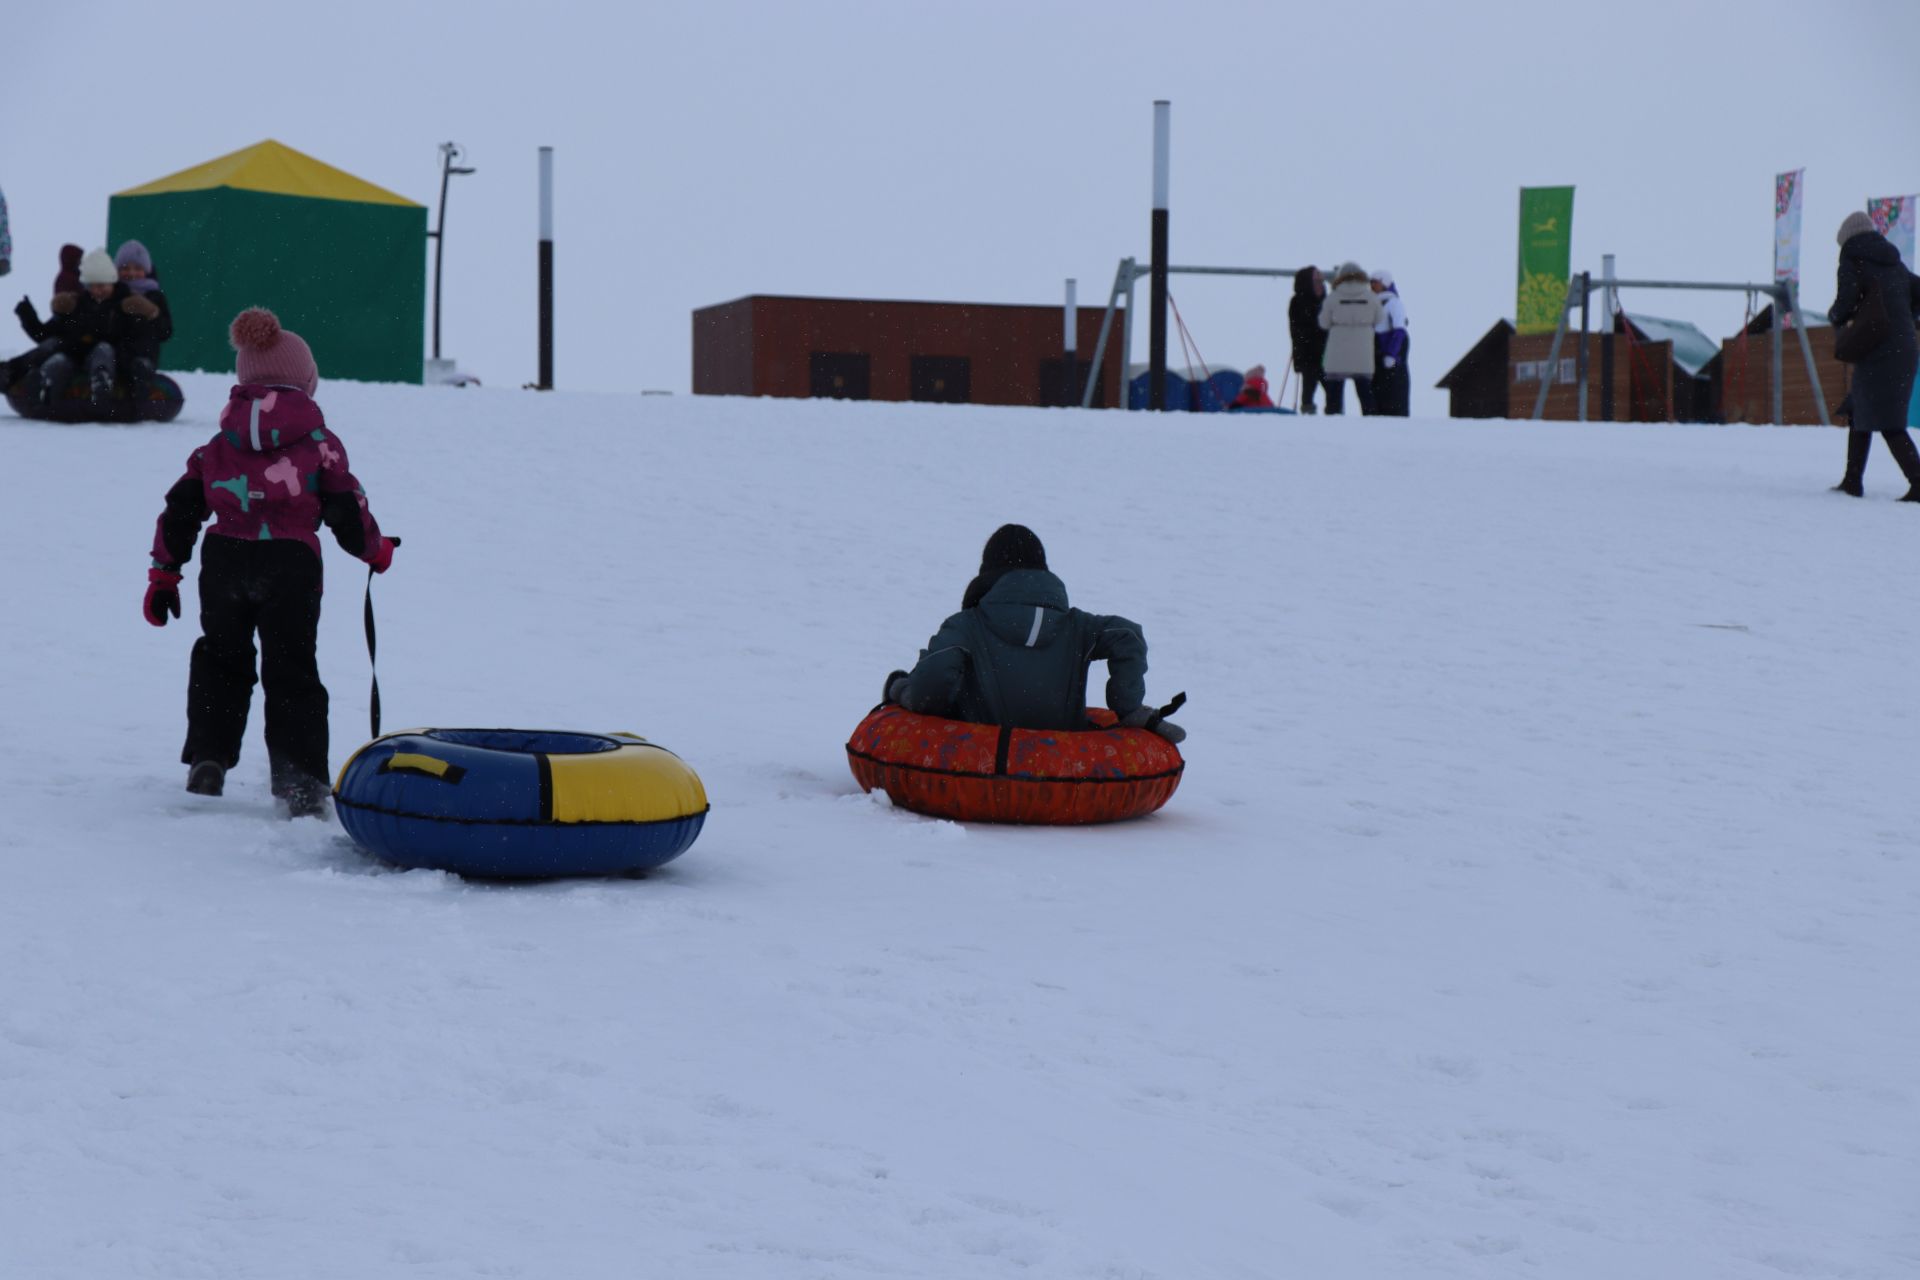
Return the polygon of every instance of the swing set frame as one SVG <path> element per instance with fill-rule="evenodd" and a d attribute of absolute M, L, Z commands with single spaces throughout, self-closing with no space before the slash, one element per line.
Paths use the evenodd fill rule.
<path fill-rule="evenodd" d="M 1119 407 L 1130 408 L 1126 378 L 1127 359 L 1130 355 L 1133 318 L 1135 310 L 1135 282 L 1153 273 L 1151 264 L 1140 265 L 1134 257 L 1120 259 L 1103 317 L 1087 381 L 1083 389 L 1080 404 L 1083 409 L 1091 407 L 1107 344 L 1110 338 L 1116 311 L 1122 311 L 1122 383 L 1119 396 Z M 1292 279 L 1300 268 L 1221 267 L 1168 265 L 1167 273 L 1260 277 Z"/>
<path fill-rule="evenodd" d="M 1741 334 L 1743 380 L 1745 364 L 1744 354 L 1754 297 L 1765 294 L 1773 301 L 1769 365 L 1772 422 L 1779 423 L 1783 415 L 1782 342 L 1783 317 L 1790 319 L 1804 359 L 1821 424 L 1831 426 L 1824 391 L 1798 303 L 1796 282 L 1784 279 L 1771 284 L 1637 280 L 1617 279 L 1607 275 L 1595 282 L 1590 271 L 1582 271 L 1570 279 L 1530 418 L 1542 419 L 1563 344 L 1570 327 L 1570 314 L 1579 310 L 1581 339 L 1577 364 L 1578 420 L 1588 421 L 1589 376 L 1588 343 L 1590 301 L 1597 291 L 1608 298 L 1609 319 L 1618 306 L 1617 292 L 1622 288 L 1738 292 L 1747 294 L 1749 318 Z"/>

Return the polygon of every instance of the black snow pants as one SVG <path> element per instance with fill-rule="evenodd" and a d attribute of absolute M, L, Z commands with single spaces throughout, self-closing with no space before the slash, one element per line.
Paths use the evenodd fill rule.
<path fill-rule="evenodd" d="M 1410 375 L 1407 365 L 1410 348 L 1410 342 L 1404 344 L 1394 367 L 1388 368 L 1382 365 L 1374 380 L 1373 388 L 1376 401 L 1376 412 L 1381 416 L 1408 416 L 1410 407 Z"/>
<path fill-rule="evenodd" d="M 1316 412 L 1315 400 L 1324 380 L 1324 371 L 1319 365 L 1297 368 L 1301 382 L 1300 408 L 1303 413 L 1311 414 Z M 1339 414 L 1342 408 L 1342 383 L 1326 383 L 1326 405 L 1328 414 Z"/>
<path fill-rule="evenodd" d="M 1337 415 L 1344 413 L 1344 382 L 1350 378 L 1353 383 L 1361 415 L 1371 416 L 1378 413 L 1374 379 L 1349 375 L 1328 375 L 1323 380 L 1328 414 Z"/>
<path fill-rule="evenodd" d="M 182 763 L 212 759 L 231 769 L 238 761 L 256 678 L 254 636 L 258 632 L 261 682 L 265 685 L 264 728 L 274 794 L 281 795 L 305 780 L 328 780 L 328 695 L 317 670 L 316 643 L 321 604 L 322 568 L 320 559 L 305 543 L 289 540 L 247 541 L 211 534 L 205 538 L 199 583 L 202 635 L 194 644 L 190 664 L 187 734 Z"/>
<path fill-rule="evenodd" d="M 59 396 L 73 376 L 76 368 L 81 368 L 90 380 L 102 376 L 110 386 L 116 372 L 116 353 L 111 344 L 103 342 L 96 345 L 79 358 L 65 350 L 56 351 L 40 365 L 40 376 L 48 400 Z"/>
<path fill-rule="evenodd" d="M 63 343 L 58 339 L 50 338 L 42 341 L 28 351 L 5 361 L 4 372 L 0 374 L 0 391 L 30 376 L 36 376 L 44 362 L 60 351 Z"/>
<path fill-rule="evenodd" d="M 145 414 L 157 371 L 157 360 L 150 356 L 130 354 L 119 361 L 120 373 L 125 384 L 129 398 L 138 406 L 141 413 Z"/>

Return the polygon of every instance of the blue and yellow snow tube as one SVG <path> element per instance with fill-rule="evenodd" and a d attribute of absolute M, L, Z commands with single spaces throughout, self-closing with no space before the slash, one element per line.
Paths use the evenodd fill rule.
<path fill-rule="evenodd" d="M 439 869 L 469 876 L 508 878 L 605 875 L 647 870 L 663 865 L 693 845 L 710 806 L 698 775 L 674 754 L 635 735 L 501 729 L 425 729 L 383 735 L 360 749 L 345 763 L 334 790 L 337 816 L 350 837 L 377 857 L 402 867 Z"/>

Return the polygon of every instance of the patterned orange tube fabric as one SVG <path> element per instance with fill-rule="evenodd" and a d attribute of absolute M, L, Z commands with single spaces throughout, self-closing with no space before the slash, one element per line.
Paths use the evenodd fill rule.
<path fill-rule="evenodd" d="M 1177 788 L 1185 764 L 1176 746 L 1148 730 L 1115 728 L 1110 711 L 1090 710 L 1095 727 L 1082 731 L 1021 730 L 918 715 L 896 705 L 882 705 L 869 714 L 855 730 L 846 747 L 853 775 L 865 791 L 882 788 L 895 804 L 915 812 L 954 820 L 1059 825 L 1109 822 L 1142 816 L 1163 806 Z"/>

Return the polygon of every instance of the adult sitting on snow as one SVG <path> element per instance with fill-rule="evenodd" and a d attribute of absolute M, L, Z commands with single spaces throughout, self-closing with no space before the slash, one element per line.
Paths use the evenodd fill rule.
<path fill-rule="evenodd" d="M 120 304 L 128 295 L 112 258 L 101 248 L 85 254 L 79 267 L 80 292 L 55 294 L 50 303 L 52 314 L 43 324 L 29 325 L 29 315 L 22 314 L 22 323 L 37 342 L 53 340 L 57 345 L 38 370 L 40 398 L 48 400 L 61 393 L 77 370 L 86 373 L 94 406 L 104 411 L 110 401 L 116 373 L 117 356 L 115 342 L 123 330 Z"/>
<path fill-rule="evenodd" d="M 129 294 L 121 300 L 121 332 L 116 343 L 120 373 L 127 386 L 128 394 L 136 404 L 146 401 L 157 370 L 161 346 L 173 333 L 169 304 L 154 275 L 150 253 L 141 241 L 129 239 L 113 255 L 120 279 Z"/>
<path fill-rule="evenodd" d="M 1064 583 L 1048 570 L 1043 545 L 1029 528 L 1012 523 L 999 528 L 985 544 L 979 573 L 964 591 L 962 610 L 948 618 L 929 643 L 911 674 L 896 670 L 887 679 L 884 699 L 919 714 L 1026 729 L 1077 730 L 1087 729 L 1086 682 L 1091 662 L 1108 662 L 1107 704 L 1124 726 L 1151 729 L 1174 743 L 1186 734 L 1144 702 L 1148 646 L 1138 625 L 1122 617 L 1094 615 L 1069 606 Z"/>

